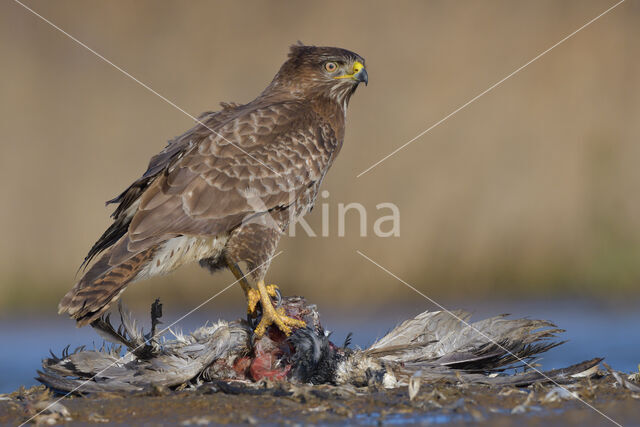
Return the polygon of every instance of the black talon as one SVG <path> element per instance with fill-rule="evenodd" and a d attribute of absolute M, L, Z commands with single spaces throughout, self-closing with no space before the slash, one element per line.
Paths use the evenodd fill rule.
<path fill-rule="evenodd" d="M 247 322 L 252 330 L 256 328 L 260 321 L 262 316 L 262 308 L 260 303 L 259 302 L 256 306 L 254 313 L 247 313 Z"/>
<path fill-rule="evenodd" d="M 276 300 L 275 308 L 278 309 L 282 304 L 283 298 L 280 290 L 276 287 L 275 289 L 276 297 L 275 296 Z"/>

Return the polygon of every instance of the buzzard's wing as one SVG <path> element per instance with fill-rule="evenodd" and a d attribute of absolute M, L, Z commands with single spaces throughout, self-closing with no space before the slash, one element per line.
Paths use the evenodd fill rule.
<path fill-rule="evenodd" d="M 109 227 L 90 249 L 80 268 L 84 267 L 97 255 L 118 241 L 127 231 L 135 209 L 134 205 L 139 201 L 140 197 L 154 180 L 178 160 L 197 142 L 205 138 L 211 133 L 210 129 L 214 129 L 234 115 L 240 106 L 232 103 L 221 103 L 222 111 L 203 113 L 199 118 L 201 123 L 183 134 L 171 140 L 161 152 L 151 158 L 146 172 L 117 197 L 108 201 L 107 204 L 117 203 L 118 205 L 111 216 L 114 220 L 113 224 Z"/>
<path fill-rule="evenodd" d="M 115 203 L 119 203 L 119 205 L 112 215 L 113 219 L 117 218 L 135 202 L 152 181 L 163 171 L 188 150 L 195 141 L 200 140 L 212 133 L 210 129 L 214 129 L 234 115 L 240 106 L 234 103 L 221 103 L 222 110 L 215 112 L 207 112 L 200 115 L 198 125 L 181 135 L 171 140 L 161 152 L 151 158 L 147 169 L 143 176 L 137 180 L 122 193 L 114 199 L 108 201 L 107 204 Z"/>
<path fill-rule="evenodd" d="M 215 235 L 228 231 L 241 223 L 247 216 L 287 207 L 303 191 L 322 178 L 323 172 L 338 141 L 328 126 L 319 125 L 318 117 L 298 103 L 284 103 L 261 107 L 246 112 L 216 129 L 217 134 L 210 134 L 170 167 L 144 193 L 128 230 L 129 250 L 136 252 L 176 234 Z"/>

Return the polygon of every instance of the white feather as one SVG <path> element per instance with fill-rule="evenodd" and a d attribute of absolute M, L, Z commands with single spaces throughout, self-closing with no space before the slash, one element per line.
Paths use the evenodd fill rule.
<path fill-rule="evenodd" d="M 228 239 L 228 234 L 211 237 L 181 236 L 170 239 L 164 243 L 156 253 L 152 261 L 145 265 L 140 272 L 136 275 L 135 280 L 140 280 L 168 273 L 183 265 L 201 260 L 207 258 L 216 258 L 220 255 Z"/>

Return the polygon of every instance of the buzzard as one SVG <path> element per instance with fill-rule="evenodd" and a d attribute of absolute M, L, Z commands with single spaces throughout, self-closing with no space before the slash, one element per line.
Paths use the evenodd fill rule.
<path fill-rule="evenodd" d="M 246 104 L 223 104 L 220 111 L 203 113 L 193 128 L 172 140 L 160 153 L 151 158 L 147 171 L 118 196 L 108 202 L 117 204 L 111 225 L 91 248 L 83 263 L 85 267 L 98 255 L 97 259 L 59 303 L 59 313 L 67 312 L 81 327 L 98 319 L 120 295 L 129 283 L 172 271 L 182 265 L 196 261 L 211 272 L 228 267 L 241 284 L 248 302 L 249 313 L 257 316 L 257 304 L 261 305 L 262 317 L 254 332 L 261 337 L 269 325 L 274 324 L 287 335 L 293 327 L 305 326 L 303 322 L 289 317 L 271 301 L 280 293 L 275 285 L 265 286 L 264 278 L 281 236 L 290 224 L 312 208 L 323 179 L 339 152 L 343 143 L 347 105 L 360 82 L 369 83 L 364 59 L 355 53 L 341 48 L 299 45 L 291 46 L 289 56 L 266 89 L 254 100 Z M 239 266 L 245 264 L 258 289 L 252 288 Z"/>

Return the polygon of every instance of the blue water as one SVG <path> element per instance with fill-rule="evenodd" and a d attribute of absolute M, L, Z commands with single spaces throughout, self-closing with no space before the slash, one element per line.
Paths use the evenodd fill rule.
<path fill-rule="evenodd" d="M 560 339 L 570 341 L 542 355 L 541 365 L 545 369 L 554 369 L 596 357 L 605 357 L 605 361 L 616 369 L 629 372 L 637 371 L 640 360 L 640 317 L 639 300 L 605 304 L 594 301 L 552 301 L 515 302 L 510 301 L 447 303 L 443 305 L 450 309 L 464 309 L 474 313 L 472 321 L 502 313 L 509 313 L 516 317 L 538 318 L 552 321 L 565 330 Z M 67 344 L 73 348 L 83 345 L 100 347 L 102 340 L 89 328 L 76 328 L 70 320 L 49 313 L 45 315 L 34 314 L 20 318 L 5 315 L 0 321 L 0 393 L 10 392 L 22 385 L 29 386 L 37 384 L 34 378 L 43 358 L 48 356 L 50 349 L 58 356 Z M 341 346 L 348 332 L 353 332 L 352 344 L 364 348 L 383 335 L 396 324 L 428 309 L 438 309 L 426 303 L 421 305 L 364 309 L 357 312 L 333 311 L 320 308 L 324 327 L 333 332 L 332 341 Z M 225 314 L 222 307 L 208 306 L 179 322 L 177 328 L 187 332 L 202 325 L 206 319 L 215 320 L 219 318 L 233 319 L 238 317 L 238 312 Z M 166 326 L 179 317 L 182 313 L 170 313 L 163 318 Z M 148 322 L 148 311 L 135 312 L 138 319 Z"/>

